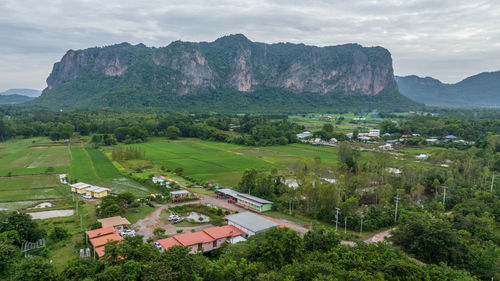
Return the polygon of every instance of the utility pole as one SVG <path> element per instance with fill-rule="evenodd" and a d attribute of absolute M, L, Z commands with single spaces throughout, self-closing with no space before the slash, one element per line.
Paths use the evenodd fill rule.
<path fill-rule="evenodd" d="M 82 216 L 80 213 L 80 219 L 81 229 L 83 232 L 83 225 Z"/>
<path fill-rule="evenodd" d="M 490 192 L 493 192 L 494 182 L 495 175 L 493 173 L 491 183 Z"/>
<path fill-rule="evenodd" d="M 78 200 L 77 198 L 76 205 L 76 213 L 78 216 L 79 211 L 78 213 Z"/>
<path fill-rule="evenodd" d="M 336 207 L 336 216 L 335 214 L 336 222 L 336 233 L 338 229 L 338 222 L 339 212 L 340 208 Z"/>
<path fill-rule="evenodd" d="M 397 220 L 397 216 L 398 206 L 399 201 L 401 198 L 397 196 L 395 198 L 395 217 L 394 221 L 396 225 Z"/>
<path fill-rule="evenodd" d="M 363 219 L 364 217 L 362 212 L 361 214 L 361 222 L 360 233 L 360 237 L 362 237 L 362 231 L 363 227 L 362 229 L 363 223 Z"/>
<path fill-rule="evenodd" d="M 449 188 L 447 186 L 443 186 L 443 192 L 444 190 L 443 197 L 443 206 L 445 206 L 446 194 L 446 190 Z"/>
<path fill-rule="evenodd" d="M 343 217 L 345 218 L 344 233 L 345 235 L 346 233 L 346 228 L 347 220 L 347 216 Z"/>

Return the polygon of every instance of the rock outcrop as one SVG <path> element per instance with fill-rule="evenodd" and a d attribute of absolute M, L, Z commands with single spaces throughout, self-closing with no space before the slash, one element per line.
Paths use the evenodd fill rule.
<path fill-rule="evenodd" d="M 396 90 L 396 85 L 393 74 L 391 55 L 386 49 L 379 47 L 366 48 L 356 44 L 326 47 L 319 47 L 288 43 L 268 44 L 252 42 L 242 35 L 233 35 L 220 38 L 213 42 L 194 43 L 177 41 L 163 48 L 149 48 L 141 44 L 135 46 L 125 43 L 106 47 L 72 51 L 68 51 L 60 61 L 54 65 L 53 70 L 47 80 L 46 93 L 63 84 L 85 77 L 99 78 L 119 77 L 124 85 L 132 79 L 139 79 L 137 87 L 173 95 L 184 95 L 206 93 L 216 90 L 227 89 L 242 92 L 253 92 L 260 89 L 276 88 L 289 90 L 294 93 L 308 93 L 354 95 L 376 95 L 386 90 Z"/>

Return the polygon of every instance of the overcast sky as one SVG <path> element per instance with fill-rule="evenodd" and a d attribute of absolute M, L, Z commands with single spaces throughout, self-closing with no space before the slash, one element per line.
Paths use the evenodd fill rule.
<path fill-rule="evenodd" d="M 45 81 L 51 70 L 54 62 L 59 61 L 68 49 L 80 49 L 124 42 L 143 43 L 149 46 L 164 46 L 175 40 L 196 41 L 210 41 L 227 34 L 244 33 L 250 40 L 269 43 L 289 42 L 323 46 L 355 42 L 367 46 L 383 46 L 392 53 L 395 75 L 408 75 L 431 76 L 446 82 L 456 82 L 479 72 L 500 70 L 500 0 L 372 0 L 356 1 L 322 0 L 313 1 L 277 0 L 273 1 L 255 0 L 244 1 L 232 0 L 225 1 L 151 0 L 144 1 L 132 0 L 0 0 L 0 91 L 10 88 L 31 88 L 42 89 L 46 87 Z"/>

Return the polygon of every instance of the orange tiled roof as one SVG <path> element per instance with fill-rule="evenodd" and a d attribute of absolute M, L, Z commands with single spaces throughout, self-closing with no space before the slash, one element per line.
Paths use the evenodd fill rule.
<path fill-rule="evenodd" d="M 120 216 L 116 216 L 107 218 L 99 219 L 98 218 L 99 223 L 100 221 L 103 227 L 114 226 L 125 225 L 129 225 L 131 224 L 127 219 Z"/>
<path fill-rule="evenodd" d="M 95 248 L 103 246 L 108 242 L 113 241 L 120 241 L 124 240 L 121 236 L 116 233 L 111 233 L 113 234 L 110 234 L 90 239 L 90 242 L 93 246 Z"/>
<path fill-rule="evenodd" d="M 232 225 L 224 225 L 226 226 L 216 227 L 212 227 L 201 230 L 204 232 L 214 239 L 218 239 L 226 237 L 232 237 L 242 235 L 245 233 Z"/>
<path fill-rule="evenodd" d="M 105 235 L 110 234 L 115 232 L 115 230 L 113 226 L 110 226 L 102 228 L 86 231 L 87 236 L 91 239 Z"/>
<path fill-rule="evenodd" d="M 104 256 L 105 252 L 104 248 L 106 247 L 102 246 L 101 247 L 95 248 L 94 249 L 99 258 L 102 258 L 100 257 Z"/>
<path fill-rule="evenodd" d="M 194 245 L 200 243 L 206 243 L 214 241 L 214 239 L 205 233 L 201 231 L 199 232 L 192 232 L 175 235 L 174 238 L 183 246 L 189 246 Z"/>
<path fill-rule="evenodd" d="M 161 239 L 156 242 L 159 242 L 163 249 L 167 249 L 175 245 L 183 246 L 173 237 L 171 237 L 169 238 Z"/>

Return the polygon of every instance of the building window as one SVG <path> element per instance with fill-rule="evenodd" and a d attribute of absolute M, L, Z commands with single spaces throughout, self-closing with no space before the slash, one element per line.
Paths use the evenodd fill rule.
<path fill-rule="evenodd" d="M 198 251 L 201 251 L 202 249 L 202 243 L 199 243 L 198 246 Z"/>
<path fill-rule="evenodd" d="M 216 248 L 217 246 L 217 240 L 213 241 L 213 248 Z"/>

